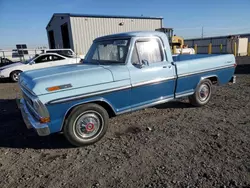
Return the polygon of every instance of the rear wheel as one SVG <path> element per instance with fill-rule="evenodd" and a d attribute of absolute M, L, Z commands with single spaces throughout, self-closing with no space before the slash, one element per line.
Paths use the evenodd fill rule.
<path fill-rule="evenodd" d="M 82 146 L 92 144 L 96 142 L 102 138 L 105 134 L 107 130 L 109 117 L 107 111 L 102 107 L 96 104 L 84 104 L 73 109 L 71 113 L 69 115 L 64 126 L 64 130 L 63 131 L 65 136 L 71 144 L 75 145 L 76 146 Z"/>
<path fill-rule="evenodd" d="M 22 71 L 16 70 L 17 71 L 13 71 L 10 75 L 11 80 L 14 82 L 18 82 L 20 74 Z"/>
<path fill-rule="evenodd" d="M 201 81 L 197 87 L 195 93 L 191 96 L 189 98 L 190 103 L 195 106 L 199 107 L 204 105 L 208 103 L 211 97 L 212 91 L 212 84 L 210 80 L 206 79 L 202 81 Z"/>

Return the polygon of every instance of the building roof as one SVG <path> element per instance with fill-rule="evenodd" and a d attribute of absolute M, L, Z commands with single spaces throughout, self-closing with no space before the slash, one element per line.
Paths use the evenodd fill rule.
<path fill-rule="evenodd" d="M 246 37 L 250 36 L 250 33 L 245 33 L 241 34 L 234 34 L 230 35 L 216 36 L 207 37 L 199 38 L 189 38 L 185 39 L 185 41 L 198 40 L 204 40 L 215 39 L 226 38 L 231 36 L 235 36 Z"/>
<path fill-rule="evenodd" d="M 106 15 L 90 14 L 80 14 L 64 13 L 54 13 L 51 18 L 46 27 L 46 29 L 51 22 L 54 17 L 58 16 L 62 16 L 77 17 L 84 17 L 101 18 L 120 18 L 137 19 L 161 19 L 162 21 L 163 17 L 152 17 L 136 16 L 130 16 L 114 15 Z"/>
<path fill-rule="evenodd" d="M 118 38 L 122 37 L 126 38 L 135 37 L 141 37 L 158 36 L 165 36 L 165 33 L 157 31 L 135 31 L 131 32 L 128 32 L 113 34 L 100 37 L 96 38 L 95 41 L 98 40 L 109 39 L 114 38 Z"/>

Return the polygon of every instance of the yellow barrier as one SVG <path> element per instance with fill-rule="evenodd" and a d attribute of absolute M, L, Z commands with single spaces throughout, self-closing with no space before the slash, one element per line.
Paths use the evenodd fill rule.
<path fill-rule="evenodd" d="M 223 49 L 223 45 L 221 43 L 220 45 L 220 53 L 222 53 Z"/>
<path fill-rule="evenodd" d="M 248 56 L 250 56 L 250 41 L 248 44 Z"/>
<path fill-rule="evenodd" d="M 234 55 L 236 58 L 237 54 L 237 45 L 235 41 L 234 43 Z"/>
<path fill-rule="evenodd" d="M 194 45 L 195 54 L 197 54 L 197 44 Z"/>
<path fill-rule="evenodd" d="M 176 54 L 176 46 L 173 46 L 173 54 Z"/>
<path fill-rule="evenodd" d="M 212 54 L 212 44 L 211 42 L 208 46 L 208 54 Z"/>

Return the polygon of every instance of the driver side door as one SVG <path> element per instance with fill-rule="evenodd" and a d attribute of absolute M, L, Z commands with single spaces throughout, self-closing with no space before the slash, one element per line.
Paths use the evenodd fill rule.
<path fill-rule="evenodd" d="M 135 40 L 133 47 L 129 67 L 131 82 L 132 89 L 131 90 L 131 104 L 132 110 L 139 108 L 146 107 L 161 101 L 173 99 L 174 97 L 175 78 L 174 75 L 174 68 L 172 64 L 166 60 L 166 57 L 162 42 L 158 37 L 152 37 L 150 38 L 141 38 Z"/>

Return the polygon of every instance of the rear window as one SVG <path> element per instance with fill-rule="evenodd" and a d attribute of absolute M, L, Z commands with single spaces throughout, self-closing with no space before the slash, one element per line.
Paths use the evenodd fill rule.
<path fill-rule="evenodd" d="M 57 53 L 64 56 L 69 57 L 70 57 L 74 56 L 73 52 L 70 50 L 48 50 L 45 52 L 50 53 Z"/>

